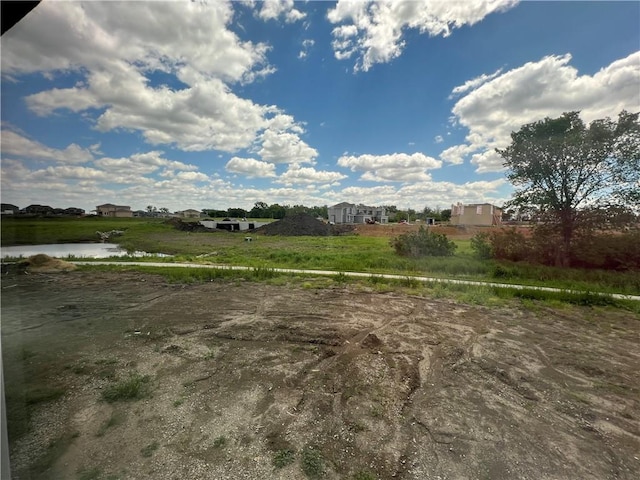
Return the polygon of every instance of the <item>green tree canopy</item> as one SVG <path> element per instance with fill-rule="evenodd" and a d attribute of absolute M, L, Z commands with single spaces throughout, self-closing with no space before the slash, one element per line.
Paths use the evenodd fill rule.
<path fill-rule="evenodd" d="M 638 115 L 622 111 L 616 122 L 608 118 L 593 121 L 588 127 L 580 118 L 579 112 L 570 112 L 554 119 L 549 118 L 525 125 L 518 131 L 511 134 L 512 142 L 506 149 L 496 151 L 503 157 L 508 179 L 516 188 L 510 205 L 539 210 L 548 226 L 555 226 L 562 239 L 562 255 L 567 256 L 575 233 L 590 224 L 594 214 L 604 211 L 637 210 L 640 200 L 640 125 Z"/>

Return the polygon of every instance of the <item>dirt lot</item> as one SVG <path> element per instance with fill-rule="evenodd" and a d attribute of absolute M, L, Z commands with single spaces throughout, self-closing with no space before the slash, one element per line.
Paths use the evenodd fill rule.
<path fill-rule="evenodd" d="M 356 286 L 322 289 L 224 281 L 198 285 L 170 285 L 159 277 L 141 274 L 72 272 L 65 274 L 4 275 L 2 282 L 2 345 L 10 417 L 31 419 L 10 424 L 13 478 L 210 479 L 536 479 L 636 479 L 640 470 L 640 318 L 627 312 L 573 307 L 488 308 L 393 293 L 381 294 Z M 103 393 L 137 371 L 150 396 L 137 400 L 103 401 Z"/>

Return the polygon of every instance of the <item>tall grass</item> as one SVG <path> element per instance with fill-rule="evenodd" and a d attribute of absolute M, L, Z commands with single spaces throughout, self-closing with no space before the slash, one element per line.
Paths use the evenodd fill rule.
<path fill-rule="evenodd" d="M 113 240 L 125 249 L 175 255 L 164 259 L 152 258 L 135 260 L 207 263 L 226 265 L 241 265 L 257 270 L 241 274 L 249 278 L 273 277 L 273 268 L 320 269 L 341 272 L 355 271 L 376 274 L 383 273 L 469 279 L 509 283 L 640 295 L 640 275 L 636 272 L 616 272 L 600 270 L 567 269 L 522 263 L 482 260 L 474 257 L 468 240 L 454 240 L 457 247 L 455 256 L 412 259 L 396 255 L 387 238 L 358 236 L 316 237 L 292 237 L 253 235 L 253 242 L 244 242 L 244 234 L 225 232 L 184 232 L 176 230 L 162 220 L 145 218 L 117 219 L 89 217 L 82 219 L 2 219 L 2 244 L 53 243 L 97 240 L 96 230 L 118 229 L 125 232 Z M 167 273 L 175 281 L 200 282 L 231 275 L 236 277 L 240 274 L 213 270 Z"/>
<path fill-rule="evenodd" d="M 102 393 L 102 398 L 106 401 L 110 403 L 118 401 L 123 401 L 138 400 L 149 396 L 150 388 L 149 382 L 151 377 L 141 375 L 137 373 L 132 373 L 126 378 L 105 388 Z"/>

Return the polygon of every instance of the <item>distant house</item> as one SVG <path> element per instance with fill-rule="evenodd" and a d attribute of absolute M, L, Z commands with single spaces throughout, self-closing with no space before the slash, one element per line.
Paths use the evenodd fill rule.
<path fill-rule="evenodd" d="M 384 224 L 388 223 L 388 218 L 384 207 L 373 207 L 360 204 L 360 205 L 343 202 L 328 208 L 328 221 L 336 224 L 351 223 L 371 223 L 376 222 Z"/>
<path fill-rule="evenodd" d="M 0 214 L 5 215 L 11 215 L 19 213 L 20 209 L 16 206 L 12 204 L 3 203 L 1 204 L 0 205 Z"/>
<path fill-rule="evenodd" d="M 22 210 L 25 214 L 36 215 L 51 215 L 54 210 L 52 207 L 45 205 L 33 204 L 26 207 Z"/>
<path fill-rule="evenodd" d="M 465 205 L 459 203 L 456 205 L 452 205 L 450 223 L 454 225 L 487 226 L 502 225 L 502 209 L 491 204 L 486 203 L 478 204 L 469 204 Z"/>
<path fill-rule="evenodd" d="M 177 215 L 183 218 L 199 218 L 202 216 L 202 212 L 198 210 L 192 209 L 186 209 L 188 210 L 180 211 L 176 212 Z"/>
<path fill-rule="evenodd" d="M 64 209 L 63 213 L 65 214 L 63 215 L 74 216 L 81 216 L 85 215 L 85 210 L 80 208 L 74 207 L 70 207 L 65 209 Z"/>
<path fill-rule="evenodd" d="M 124 206 L 111 204 L 107 203 L 96 207 L 96 211 L 98 216 L 116 217 L 132 217 L 133 213 L 131 210 L 130 206 Z"/>

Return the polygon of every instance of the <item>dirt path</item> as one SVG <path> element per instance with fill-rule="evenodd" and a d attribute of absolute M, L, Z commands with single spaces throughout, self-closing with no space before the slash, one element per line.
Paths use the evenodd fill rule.
<path fill-rule="evenodd" d="M 20 418 L 14 406 L 28 399 L 30 421 L 10 424 L 12 468 L 16 478 L 227 479 L 374 479 L 636 479 L 640 470 L 640 345 L 640 318 L 625 311 L 570 307 L 560 309 L 487 308 L 390 293 L 383 294 L 350 287 L 320 290 L 228 281 L 186 286 L 166 284 L 160 277 L 139 274 L 73 272 L 68 274 L 2 277 L 2 337 L 5 374 L 12 418 Z M 101 392 L 135 372 L 149 377 L 150 396 L 136 401 L 103 402 Z M 41 394 L 58 391 L 41 401 L 33 393 L 36 386 Z"/>

